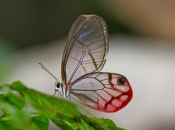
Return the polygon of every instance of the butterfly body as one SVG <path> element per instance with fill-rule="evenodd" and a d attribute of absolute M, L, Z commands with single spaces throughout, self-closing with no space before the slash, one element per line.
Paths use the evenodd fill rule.
<path fill-rule="evenodd" d="M 71 97 L 81 103 L 91 108 L 104 112 L 115 112 L 123 108 L 129 103 L 132 98 L 133 94 L 132 89 L 126 77 L 122 75 L 114 73 L 104 72 L 100 72 L 106 62 L 105 58 L 108 52 L 108 33 L 106 24 L 104 20 L 100 17 L 96 15 L 81 15 L 77 19 L 72 26 L 67 39 L 62 59 L 61 71 L 63 83 L 56 82 L 56 86 L 55 91 L 59 91 L 60 95 L 65 98 Z M 54 78 L 56 77 L 51 74 Z"/>

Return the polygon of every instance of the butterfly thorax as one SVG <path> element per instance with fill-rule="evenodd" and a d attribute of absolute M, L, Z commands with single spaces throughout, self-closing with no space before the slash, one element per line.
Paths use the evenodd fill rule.
<path fill-rule="evenodd" d="M 67 99 L 69 96 L 69 95 L 71 84 L 64 84 L 62 81 L 61 83 L 57 81 L 55 84 L 56 85 L 55 90 L 56 91 L 58 91 L 61 96 Z"/>

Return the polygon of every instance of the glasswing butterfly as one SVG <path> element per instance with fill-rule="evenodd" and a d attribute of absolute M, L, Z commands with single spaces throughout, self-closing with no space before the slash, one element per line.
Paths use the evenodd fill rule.
<path fill-rule="evenodd" d="M 62 79 L 61 83 L 40 63 L 41 67 L 56 79 L 55 88 L 55 93 L 58 92 L 63 97 L 67 99 L 71 97 L 81 103 L 93 109 L 105 112 L 115 112 L 123 108 L 129 103 L 132 98 L 133 94 L 132 89 L 126 77 L 119 74 L 106 72 L 100 72 L 104 65 L 106 61 L 105 57 L 108 52 L 108 32 L 106 24 L 104 20 L 100 17 L 96 15 L 80 15 L 77 19 L 72 26 L 67 39 L 62 59 L 61 69 Z"/>

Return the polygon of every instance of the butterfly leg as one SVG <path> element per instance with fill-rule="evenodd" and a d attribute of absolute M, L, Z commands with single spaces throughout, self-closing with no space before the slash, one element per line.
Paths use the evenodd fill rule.
<path fill-rule="evenodd" d="M 53 95 L 54 97 L 57 92 L 58 92 L 58 97 L 61 97 L 61 93 L 60 95 L 59 91 L 55 91 Z"/>

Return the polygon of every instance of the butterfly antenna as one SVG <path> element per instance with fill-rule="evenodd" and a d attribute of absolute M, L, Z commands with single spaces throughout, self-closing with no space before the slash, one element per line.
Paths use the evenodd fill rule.
<path fill-rule="evenodd" d="M 45 66 L 40 63 L 39 64 L 40 64 L 42 69 L 43 69 L 48 73 L 54 78 L 58 81 L 56 77 L 44 67 Z"/>

